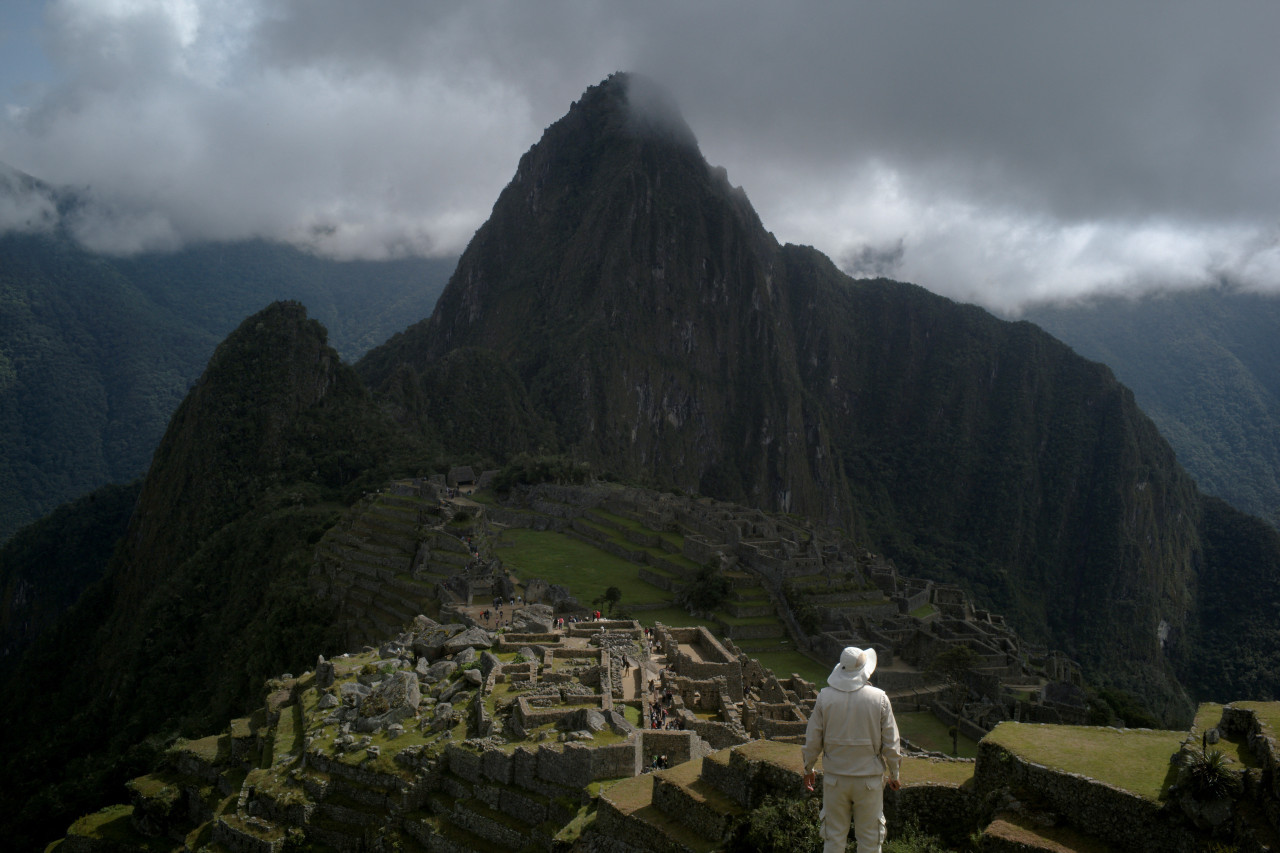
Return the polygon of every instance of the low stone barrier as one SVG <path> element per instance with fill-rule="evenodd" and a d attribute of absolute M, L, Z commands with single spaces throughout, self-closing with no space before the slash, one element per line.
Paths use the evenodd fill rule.
<path fill-rule="evenodd" d="M 981 799 L 1007 789 L 1023 799 L 1017 792 L 1029 792 L 1065 818 L 1069 824 L 1099 838 L 1104 838 L 1120 849 L 1153 853 L 1193 853 L 1198 842 L 1180 826 L 1163 819 L 1160 804 L 1091 778 L 1045 767 L 1022 758 L 989 739 L 980 741 L 974 779 L 974 794 Z"/>

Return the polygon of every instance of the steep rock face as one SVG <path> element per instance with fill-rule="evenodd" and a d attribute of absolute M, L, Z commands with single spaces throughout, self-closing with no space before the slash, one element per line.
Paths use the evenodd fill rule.
<path fill-rule="evenodd" d="M 1072 651 L 1101 678 L 1135 688 L 1173 714 L 1187 707 L 1169 669 L 1167 650 L 1183 642 L 1194 595 L 1198 507 L 1194 486 L 1130 395 L 1103 366 L 1084 361 L 1035 326 L 1009 323 L 902 283 L 851 281 L 811 248 L 779 245 L 762 226 L 741 190 L 704 162 L 687 127 L 649 83 L 617 74 L 585 94 L 522 158 L 515 176 L 468 248 L 433 315 L 368 355 L 357 368 L 377 388 L 406 363 L 419 371 L 462 347 L 488 349 L 510 365 L 567 450 L 624 476 L 845 524 L 913 571 L 964 583 L 997 609 L 1012 614 L 1026 634 Z"/>
<path fill-rule="evenodd" d="M 849 281 L 814 251 L 786 247 L 805 386 L 836 425 L 834 442 L 871 536 L 900 562 L 959 583 L 1013 615 L 1027 635 L 1061 647 L 1107 677 L 1123 681 L 1174 711 L 1179 695 L 1168 676 L 1166 652 L 1184 642 L 1196 584 L 1198 498 L 1192 481 L 1176 464 L 1172 451 L 1106 367 L 1079 359 L 1069 348 L 1028 323 L 1005 323 L 972 306 L 960 306 L 918 288 L 889 281 Z"/>
<path fill-rule="evenodd" d="M 459 347 L 481 347 L 499 354 L 524 382 L 534 403 L 555 422 L 561 442 L 601 466 L 632 477 L 849 522 L 853 519 L 817 413 L 805 405 L 781 272 L 780 247 L 763 228 L 743 193 L 704 161 L 683 119 L 644 80 L 618 75 L 591 90 L 522 158 L 515 177 L 496 203 L 491 219 L 476 233 L 433 316 L 368 355 L 358 367 L 375 386 L 385 383 L 396 363 L 426 364 Z"/>

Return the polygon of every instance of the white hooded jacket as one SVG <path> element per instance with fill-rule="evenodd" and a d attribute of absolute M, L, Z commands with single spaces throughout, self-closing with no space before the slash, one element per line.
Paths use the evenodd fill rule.
<path fill-rule="evenodd" d="M 820 692 L 807 726 L 806 741 L 802 752 L 805 772 L 812 771 L 820 755 L 824 755 L 823 762 L 824 773 L 853 776 L 881 776 L 887 771 L 891 779 L 898 780 L 901 757 L 900 739 L 890 701 L 884 691 L 863 682 L 850 690 L 842 690 L 832 686 L 824 687 Z"/>

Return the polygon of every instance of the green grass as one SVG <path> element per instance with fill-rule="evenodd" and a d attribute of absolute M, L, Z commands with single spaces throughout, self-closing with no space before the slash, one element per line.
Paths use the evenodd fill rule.
<path fill-rule="evenodd" d="M 922 619 L 932 615 L 937 610 L 935 606 L 931 604 L 926 604 L 914 610 L 909 614 L 913 617 Z"/>
<path fill-rule="evenodd" d="M 830 667 L 826 667 L 794 649 L 781 645 L 769 650 L 744 650 L 748 654 L 773 671 L 780 680 L 786 680 L 793 672 L 812 682 L 820 689 L 826 684 L 826 679 L 830 672 Z"/>
<path fill-rule="evenodd" d="M 1086 776 L 1154 801 L 1161 799 L 1174 774 L 1169 758 L 1178 751 L 1185 734 L 1181 732 L 1135 729 L 1121 731 L 1113 728 L 1034 724 L 1003 722 L 984 738 L 1026 759 L 1045 766 Z"/>
<path fill-rule="evenodd" d="M 951 762 L 921 758 L 903 758 L 900 770 L 900 777 L 904 785 L 927 783 L 958 786 L 972 778 L 976 765 L 966 762 Z"/>
<path fill-rule="evenodd" d="M 669 607 L 660 609 L 635 612 L 634 617 L 644 626 L 653 627 L 658 621 L 669 627 L 684 627 L 703 626 L 711 630 L 713 634 L 720 635 L 721 629 L 714 621 L 692 616 L 682 609 L 675 607 Z"/>
<path fill-rule="evenodd" d="M 162 838 L 153 839 L 142 836 L 133 828 L 131 820 L 133 809 L 132 805 L 112 805 L 94 813 L 80 818 L 74 822 L 68 831 L 68 835 L 97 839 L 113 845 L 118 849 L 126 849 L 142 851 L 169 851 L 173 846 L 170 840 Z"/>
<path fill-rule="evenodd" d="M 512 529 L 504 532 L 499 541 L 503 561 L 512 572 L 522 580 L 541 578 L 549 583 L 565 585 L 585 607 L 611 586 L 615 586 L 622 592 L 621 605 L 658 603 L 669 599 L 669 594 L 640 579 L 638 566 L 564 534 L 547 531 Z"/>
<path fill-rule="evenodd" d="M 901 735 L 922 749 L 952 755 L 952 741 L 948 726 L 928 711 L 894 713 Z M 968 758 L 977 758 L 977 743 L 971 739 L 962 735 L 958 739 L 958 750 L 957 757 Z"/>

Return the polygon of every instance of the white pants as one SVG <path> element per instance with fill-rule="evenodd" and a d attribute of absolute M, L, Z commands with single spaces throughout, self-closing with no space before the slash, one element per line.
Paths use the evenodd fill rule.
<path fill-rule="evenodd" d="M 852 815 L 858 853 L 880 853 L 886 833 L 883 805 L 884 776 L 844 776 L 826 773 L 823 781 L 822 836 L 824 843 L 824 853 L 845 853 Z"/>

